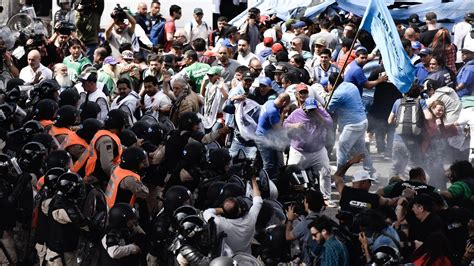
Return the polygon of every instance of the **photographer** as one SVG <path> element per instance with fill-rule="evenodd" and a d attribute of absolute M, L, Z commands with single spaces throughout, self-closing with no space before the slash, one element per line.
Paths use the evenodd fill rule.
<path fill-rule="evenodd" d="M 116 58 L 120 58 L 121 54 L 119 50 L 120 46 L 124 43 L 131 43 L 133 44 L 135 37 L 134 35 L 136 22 L 134 18 L 129 13 L 128 9 L 120 7 L 118 3 L 111 14 L 112 20 L 105 32 L 106 39 L 109 43 L 112 51 L 112 56 Z M 125 19 L 127 19 L 129 23 L 125 23 Z"/>
<path fill-rule="evenodd" d="M 80 0 L 78 7 L 77 6 L 76 21 L 77 33 L 79 38 L 84 44 L 87 48 L 87 54 L 88 58 L 92 61 L 94 52 L 98 46 L 99 42 L 98 35 L 100 27 L 100 19 L 104 9 L 104 0 Z"/>
<path fill-rule="evenodd" d="M 64 23 L 62 22 L 68 23 L 74 25 L 75 21 L 75 14 L 73 10 L 72 9 L 72 2 L 74 2 L 74 0 L 57 0 L 57 5 L 61 8 L 54 14 L 53 18 L 54 26 L 58 23 Z"/>
<path fill-rule="evenodd" d="M 258 24 L 260 20 L 260 11 L 259 9 L 254 7 L 254 8 L 249 9 L 247 18 L 240 28 L 240 34 L 244 35 L 244 34 L 248 36 L 249 37 L 249 41 L 250 51 L 254 52 L 256 47 L 260 42 L 259 24 Z"/>
<path fill-rule="evenodd" d="M 323 209 L 325 207 L 323 195 L 318 191 L 311 189 L 306 192 L 303 203 L 304 207 L 304 211 L 308 215 L 299 217 L 297 215 L 302 213 L 296 213 L 294 205 L 289 206 L 287 211 L 286 234 L 286 240 L 289 241 L 298 240 L 302 252 L 301 257 L 302 261 L 308 265 L 313 265 L 312 262 L 315 258 L 313 256 L 311 251 L 312 241 L 311 233 L 308 229 L 308 225 L 320 217 L 320 213 Z M 294 226 L 293 225 L 293 221 L 297 221 Z"/>
<path fill-rule="evenodd" d="M 57 22 L 55 25 L 53 34 L 49 39 L 49 44 L 51 44 L 55 46 L 58 57 L 61 62 L 64 58 L 70 54 L 68 42 L 73 36 L 72 34 L 76 35 L 75 32 L 75 25 L 67 22 Z"/>

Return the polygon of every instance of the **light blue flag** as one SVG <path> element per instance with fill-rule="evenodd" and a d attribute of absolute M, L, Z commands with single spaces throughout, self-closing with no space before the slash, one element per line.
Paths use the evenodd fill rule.
<path fill-rule="evenodd" d="M 371 33 L 375 42 L 381 53 L 385 70 L 390 80 L 402 93 L 406 93 L 410 89 L 415 77 L 415 68 L 403 48 L 396 26 L 386 5 L 384 0 L 370 0 L 369 4 L 365 12 L 360 28 L 365 30 Z"/>

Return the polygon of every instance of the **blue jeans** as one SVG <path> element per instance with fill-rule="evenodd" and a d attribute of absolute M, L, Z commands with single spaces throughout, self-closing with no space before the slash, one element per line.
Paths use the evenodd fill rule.
<path fill-rule="evenodd" d="M 389 125 L 388 123 L 384 123 L 381 121 L 377 121 L 378 124 L 375 126 L 374 130 L 376 141 L 376 145 L 378 152 L 384 152 L 384 155 L 387 156 L 391 157 L 392 156 L 395 127 L 394 125 Z"/>
<path fill-rule="evenodd" d="M 87 50 L 86 49 L 87 56 L 91 62 L 95 62 L 93 61 L 94 51 L 99 47 L 98 44 L 90 44 L 86 46 Z"/>
<path fill-rule="evenodd" d="M 246 146 L 241 143 L 238 139 L 238 138 L 234 136 L 231 145 L 229 149 L 229 153 L 232 158 L 237 156 L 237 155 L 240 149 L 241 150 L 244 152 L 247 159 L 254 159 L 256 158 L 257 148 L 254 146 Z"/>
<path fill-rule="evenodd" d="M 366 156 L 363 161 L 363 168 L 371 173 L 375 173 L 375 169 L 373 168 L 373 164 L 369 153 L 367 150 L 365 143 L 365 135 L 368 125 L 368 120 L 363 120 L 365 121 L 355 124 L 349 124 L 344 126 L 340 135 L 337 147 L 337 165 L 338 169 L 346 164 L 351 154 L 349 153 L 362 153 Z"/>
<path fill-rule="evenodd" d="M 396 176 L 394 175 L 403 176 L 407 176 L 407 166 L 411 168 L 416 167 L 423 167 L 421 160 L 421 151 L 420 153 L 421 145 L 420 145 L 422 139 L 414 137 L 407 137 L 395 136 L 393 144 L 392 163 L 391 176 Z"/>
<path fill-rule="evenodd" d="M 263 169 L 266 170 L 270 178 L 277 178 L 278 176 L 278 172 L 279 168 L 283 163 L 283 159 L 282 152 L 277 150 L 273 147 L 269 147 L 269 146 L 265 144 L 265 142 L 258 139 L 254 142 L 256 142 L 257 148 L 260 153 L 260 155 L 262 159 L 263 165 Z"/>

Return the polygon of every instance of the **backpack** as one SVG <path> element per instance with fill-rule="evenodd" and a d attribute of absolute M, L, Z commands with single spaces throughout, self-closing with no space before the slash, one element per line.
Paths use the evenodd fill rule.
<path fill-rule="evenodd" d="M 166 20 L 164 19 L 160 19 L 162 20 L 157 21 L 152 27 L 150 31 L 150 39 L 154 46 L 159 46 L 163 47 L 166 41 L 166 34 L 165 30 Z"/>
<path fill-rule="evenodd" d="M 401 102 L 396 115 L 396 125 L 395 132 L 400 135 L 411 136 L 417 136 L 421 135 L 422 131 L 422 113 L 420 104 L 418 99 L 410 99 L 405 97 L 401 99 Z"/>

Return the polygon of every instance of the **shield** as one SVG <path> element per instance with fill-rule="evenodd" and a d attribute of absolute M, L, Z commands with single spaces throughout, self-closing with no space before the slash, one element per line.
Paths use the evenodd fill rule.
<path fill-rule="evenodd" d="M 78 245 L 78 258 L 77 256 L 78 265 L 98 265 L 100 250 L 100 237 L 104 235 L 107 218 L 107 207 L 105 195 L 100 189 L 93 188 L 88 194 L 84 202 L 83 213 L 84 217 L 91 222 L 89 234 L 81 234 Z"/>

